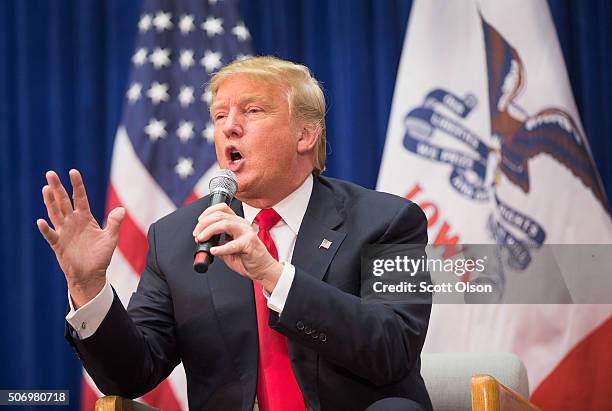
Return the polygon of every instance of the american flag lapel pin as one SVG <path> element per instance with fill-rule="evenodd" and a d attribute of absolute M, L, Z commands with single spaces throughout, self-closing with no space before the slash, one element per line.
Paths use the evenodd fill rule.
<path fill-rule="evenodd" d="M 332 244 L 332 242 L 327 239 L 323 239 L 319 247 L 320 248 L 329 249 L 329 248 Z"/>

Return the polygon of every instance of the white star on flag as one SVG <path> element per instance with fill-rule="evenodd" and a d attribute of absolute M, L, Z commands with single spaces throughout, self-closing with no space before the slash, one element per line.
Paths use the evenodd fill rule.
<path fill-rule="evenodd" d="M 180 121 L 179 126 L 176 132 L 177 135 L 181 141 L 185 143 L 186 142 L 192 138 L 194 133 L 193 128 L 193 123 L 188 121 Z"/>
<path fill-rule="evenodd" d="M 195 64 L 193 56 L 194 56 L 194 54 L 193 50 L 189 49 L 185 50 L 181 50 L 179 58 L 179 62 L 182 70 L 186 70 L 188 69 Z"/>
<path fill-rule="evenodd" d="M 210 144 L 214 144 L 214 125 L 210 122 L 208 122 L 205 129 L 203 130 L 202 135 Z"/>
<path fill-rule="evenodd" d="M 209 107 L 212 101 L 212 93 L 210 90 L 206 89 L 206 91 L 202 94 L 201 99 L 204 103 L 205 102 Z"/>
<path fill-rule="evenodd" d="M 201 26 L 203 30 L 205 30 L 208 37 L 211 37 L 217 34 L 223 34 L 224 30 L 222 25 L 223 21 L 221 18 L 208 17 L 205 22 Z"/>
<path fill-rule="evenodd" d="M 178 97 L 178 99 L 180 103 L 183 108 L 188 107 L 194 100 L 194 91 L 193 87 L 186 86 L 182 86 L 180 90 Z"/>
<path fill-rule="evenodd" d="M 156 69 L 166 66 L 170 64 L 169 53 L 170 55 L 170 49 L 162 49 L 157 47 L 149 57 L 149 59 L 153 64 Z"/>
<path fill-rule="evenodd" d="M 192 15 L 184 15 L 180 18 L 178 26 L 181 32 L 181 34 L 185 35 L 192 31 L 195 27 L 193 21 L 194 23 L 194 16 Z"/>
<path fill-rule="evenodd" d="M 138 28 L 141 33 L 145 32 L 150 28 L 152 20 L 150 15 L 148 14 L 144 14 L 140 19 L 138 23 Z"/>
<path fill-rule="evenodd" d="M 158 32 L 160 32 L 164 30 L 169 30 L 173 26 L 171 22 L 171 18 L 172 14 L 168 12 L 169 13 L 165 13 L 160 11 L 158 12 L 157 12 L 153 20 L 153 24 Z"/>
<path fill-rule="evenodd" d="M 134 65 L 139 66 L 141 66 L 146 62 L 147 58 L 147 49 L 145 48 L 139 48 L 136 52 L 132 57 L 132 61 Z"/>
<path fill-rule="evenodd" d="M 250 34 L 243 22 L 240 22 L 239 24 L 235 26 L 232 30 L 232 32 L 240 41 L 244 41 L 250 38 Z"/>
<path fill-rule="evenodd" d="M 133 103 L 138 100 L 141 96 L 142 85 L 139 83 L 133 83 L 128 90 L 126 94 L 127 97 L 130 103 Z"/>
<path fill-rule="evenodd" d="M 153 82 L 150 88 L 147 92 L 147 96 L 151 99 L 152 103 L 156 105 L 162 101 L 166 101 L 169 99 L 168 90 L 168 85 L 164 83 Z"/>
<path fill-rule="evenodd" d="M 186 179 L 190 175 L 194 173 L 193 165 L 193 161 L 191 158 L 179 157 L 178 163 L 176 165 L 174 169 L 181 179 Z"/>
<path fill-rule="evenodd" d="M 207 50 L 204 55 L 200 62 L 202 66 L 204 66 L 207 72 L 212 72 L 216 69 L 222 67 L 221 58 L 222 56 L 220 52 L 214 52 Z"/>
<path fill-rule="evenodd" d="M 149 137 L 153 141 L 157 141 L 158 139 L 166 137 L 167 134 L 165 129 L 166 123 L 164 120 L 159 120 L 152 118 L 144 129 L 144 131 Z"/>

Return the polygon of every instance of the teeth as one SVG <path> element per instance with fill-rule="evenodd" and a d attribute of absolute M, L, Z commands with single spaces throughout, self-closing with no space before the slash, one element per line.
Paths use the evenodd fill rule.
<path fill-rule="evenodd" d="M 242 157 L 240 153 L 236 150 L 232 150 L 230 153 L 230 162 L 235 163 L 241 159 Z"/>

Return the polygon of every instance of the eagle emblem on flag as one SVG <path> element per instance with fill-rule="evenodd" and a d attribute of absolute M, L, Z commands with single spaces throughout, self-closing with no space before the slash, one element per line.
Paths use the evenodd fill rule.
<path fill-rule="evenodd" d="M 410 110 L 404 118 L 405 131 L 403 144 L 406 149 L 423 158 L 450 166 L 449 184 L 461 195 L 478 202 L 494 201 L 496 211 L 490 214 L 487 227 L 491 237 L 508 252 L 507 263 L 513 269 L 524 270 L 531 261 L 531 250 L 539 248 L 544 242 L 546 235 L 544 228 L 534 219 L 506 203 L 500 197 L 497 190 L 501 174 L 527 194 L 530 190 L 529 160 L 540 155 L 547 155 L 564 166 L 590 190 L 598 201 L 605 207 L 605 198 L 587 148 L 586 141 L 576 122 L 568 112 L 556 107 L 546 107 L 531 115 L 516 102 L 526 84 L 526 72 L 519 54 L 498 31 L 480 16 L 483 32 L 486 58 L 491 126 L 491 139 L 485 139 L 468 129 L 462 121 L 468 117 L 478 105 L 478 99 L 471 93 L 461 96 L 447 89 L 437 88 L 428 92 L 421 105 Z"/>

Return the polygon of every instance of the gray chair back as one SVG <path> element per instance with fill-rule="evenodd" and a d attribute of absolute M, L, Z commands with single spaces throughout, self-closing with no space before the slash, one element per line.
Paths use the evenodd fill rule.
<path fill-rule="evenodd" d="M 519 357 L 511 353 L 429 353 L 421 355 L 422 363 L 421 372 L 432 401 L 434 411 L 450 411 L 471 410 L 471 377 L 475 374 L 488 374 L 504 385 L 528 399 L 529 394 L 529 387 L 526 369 Z"/>

